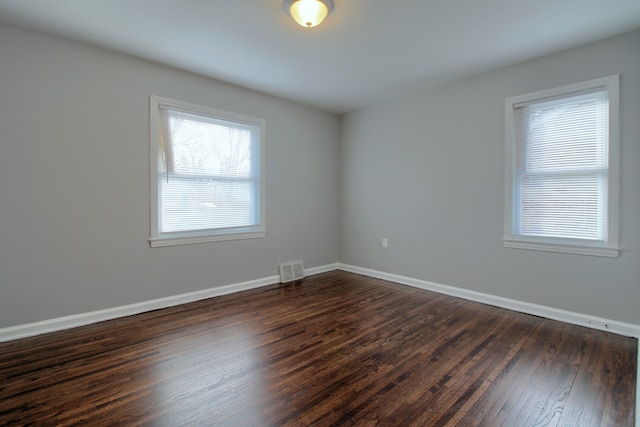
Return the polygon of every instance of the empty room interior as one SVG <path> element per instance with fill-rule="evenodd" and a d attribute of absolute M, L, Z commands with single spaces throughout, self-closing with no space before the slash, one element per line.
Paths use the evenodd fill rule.
<path fill-rule="evenodd" d="M 621 0 L 463 1 L 369 0 L 135 0 L 0 0 L 0 425 L 443 426 L 638 426 L 638 342 L 640 327 L 640 2 Z"/>

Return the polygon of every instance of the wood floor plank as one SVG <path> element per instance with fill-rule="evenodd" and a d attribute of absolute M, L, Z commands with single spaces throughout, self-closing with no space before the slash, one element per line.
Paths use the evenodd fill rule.
<path fill-rule="evenodd" d="M 44 425 L 67 426 L 132 425 L 167 426 L 197 425 L 242 426 L 521 426 L 632 426 L 634 418 L 637 340 L 476 303 L 345 272 L 337 271 L 310 277 L 292 284 L 271 286 L 36 337 L 0 344 L 0 426 Z"/>

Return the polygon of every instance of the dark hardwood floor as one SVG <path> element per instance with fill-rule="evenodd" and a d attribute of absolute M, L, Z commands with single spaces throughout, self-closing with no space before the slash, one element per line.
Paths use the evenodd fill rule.
<path fill-rule="evenodd" d="M 0 344 L 0 426 L 140 425 L 163 426 L 203 425 L 208 426 L 327 426 L 332 425 L 395 426 L 633 426 L 638 340 L 567 324 L 343 272 L 332 272 L 310 277 L 293 284 L 272 286 L 69 330 Z"/>

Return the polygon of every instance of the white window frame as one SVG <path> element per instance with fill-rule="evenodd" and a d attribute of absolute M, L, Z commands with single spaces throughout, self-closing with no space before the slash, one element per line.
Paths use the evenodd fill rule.
<path fill-rule="evenodd" d="M 150 246 L 155 247 L 255 238 L 261 238 L 266 236 L 264 195 L 265 191 L 265 148 L 265 120 L 261 119 L 162 97 L 151 95 L 150 100 Z M 259 127 L 259 138 L 256 156 L 259 160 L 258 171 L 259 179 L 257 195 L 258 214 L 259 220 L 257 224 L 245 227 L 235 227 L 165 233 L 161 232 L 159 223 L 160 209 L 160 194 L 159 181 L 162 177 L 159 167 L 161 161 L 160 134 L 161 118 L 160 113 L 161 109 L 167 109 L 240 124 Z"/>
<path fill-rule="evenodd" d="M 505 134 L 506 150 L 504 209 L 504 246 L 510 248 L 610 257 L 618 257 L 620 250 L 618 246 L 619 172 L 619 74 L 579 83 L 568 85 L 505 99 Z M 515 218 L 516 164 L 515 106 L 519 104 L 561 97 L 567 97 L 596 88 L 607 88 L 609 104 L 609 134 L 607 220 L 605 226 L 607 231 L 605 240 L 593 240 L 571 239 L 559 237 L 542 237 L 519 234 L 515 226 Z"/>

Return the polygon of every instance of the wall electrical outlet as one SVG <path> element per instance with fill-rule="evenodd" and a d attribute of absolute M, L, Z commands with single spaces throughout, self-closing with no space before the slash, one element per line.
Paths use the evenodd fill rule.
<path fill-rule="evenodd" d="M 382 246 L 383 248 L 387 248 L 388 246 L 388 239 L 386 238 L 382 238 Z"/>

